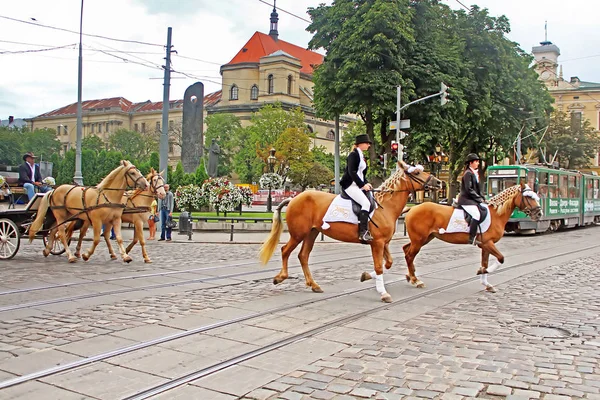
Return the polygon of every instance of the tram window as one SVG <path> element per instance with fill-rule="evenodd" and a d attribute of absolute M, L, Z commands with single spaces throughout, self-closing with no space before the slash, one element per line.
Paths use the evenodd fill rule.
<path fill-rule="evenodd" d="M 570 175 L 572 176 L 568 176 L 568 186 L 569 184 L 568 190 L 569 198 L 578 198 L 579 196 L 579 184 L 578 186 L 579 181 L 579 177 L 578 176 Z"/>
<path fill-rule="evenodd" d="M 589 179 L 586 179 L 586 199 L 593 199 L 594 189 L 593 181 Z"/>
<path fill-rule="evenodd" d="M 527 176 L 527 183 L 530 188 L 535 191 L 537 188 L 535 184 L 536 182 L 536 172 L 534 171 L 528 171 Z"/>
<path fill-rule="evenodd" d="M 509 188 L 517 184 L 517 177 L 505 177 L 503 178 L 490 178 L 489 183 L 488 192 L 490 196 L 493 196 L 508 188 Z"/>
<path fill-rule="evenodd" d="M 552 174 L 552 173 L 548 175 L 548 196 L 552 198 L 554 198 L 558 197 L 558 174 Z"/>
<path fill-rule="evenodd" d="M 598 179 L 594 179 L 593 182 L 593 188 L 594 186 L 593 193 L 593 198 L 595 199 L 599 199 L 599 188 L 600 182 Z"/>
<path fill-rule="evenodd" d="M 560 175 L 559 178 L 559 185 L 560 197 L 563 198 L 567 198 L 568 196 L 568 176 L 566 175 Z"/>
<path fill-rule="evenodd" d="M 546 172 L 540 172 L 539 175 L 539 186 L 537 191 L 540 196 L 543 197 L 547 197 L 548 195 L 548 173 Z"/>

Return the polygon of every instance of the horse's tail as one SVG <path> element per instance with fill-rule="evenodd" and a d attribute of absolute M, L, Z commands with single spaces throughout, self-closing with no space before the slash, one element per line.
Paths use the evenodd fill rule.
<path fill-rule="evenodd" d="M 43 226 L 46 214 L 49 207 L 49 199 L 52 192 L 49 192 L 44 195 L 38 208 L 36 218 L 32 224 L 29 228 L 29 232 L 28 234 L 30 243 L 34 239 L 36 234 Z"/>
<path fill-rule="evenodd" d="M 288 204 L 293 199 L 289 198 L 282 201 L 278 206 L 274 213 L 273 218 L 273 222 L 271 231 L 268 237 L 262 245 L 259 251 L 259 258 L 262 264 L 266 265 L 274 253 L 275 249 L 279 242 L 280 237 L 283 230 L 283 225 L 281 219 L 281 209 Z"/>

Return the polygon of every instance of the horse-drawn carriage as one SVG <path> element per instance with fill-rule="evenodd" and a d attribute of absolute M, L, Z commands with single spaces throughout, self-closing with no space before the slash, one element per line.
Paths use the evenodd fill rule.
<path fill-rule="evenodd" d="M 28 203 L 25 209 L 9 210 L 0 212 L 0 259 L 12 259 L 18 252 L 22 235 L 27 233 L 30 240 L 41 236 L 45 245 L 43 255 L 67 253 L 69 262 L 75 262 L 79 255 L 83 238 L 91 225 L 94 231 L 93 246 L 81 256 L 87 261 L 93 253 L 100 240 L 100 230 L 105 224 L 107 233 L 114 224 L 119 249 L 124 261 L 128 262 L 132 260 L 127 254 L 136 242 L 140 240 L 145 262 L 151 262 L 146 252 L 143 234 L 143 223 L 148 213 L 150 204 L 154 197 L 164 198 L 164 181 L 161 175 L 152 169 L 147 181 L 135 166 L 126 161 L 122 161 L 119 166 L 114 170 L 96 187 L 86 187 L 70 185 L 62 185 L 54 190 L 43 195 L 38 194 Z M 120 232 L 120 227 L 123 220 L 134 224 L 136 230 L 134 240 L 126 250 L 123 244 Z M 76 251 L 74 256 L 68 247 L 73 234 L 77 229 L 80 233 Z M 116 258 L 107 235 L 104 236 L 112 258 Z M 136 190 L 125 192 L 129 187 Z"/>

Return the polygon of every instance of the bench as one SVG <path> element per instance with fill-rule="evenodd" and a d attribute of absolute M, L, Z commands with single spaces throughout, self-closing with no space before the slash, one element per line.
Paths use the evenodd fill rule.
<path fill-rule="evenodd" d="M 9 205 L 8 209 L 15 208 L 15 203 L 21 199 L 25 198 L 25 199 L 29 200 L 28 198 L 27 191 L 18 183 L 18 178 L 14 177 L 5 177 L 5 182 L 0 189 L 0 200 L 3 200 L 4 198 L 8 199 Z"/>

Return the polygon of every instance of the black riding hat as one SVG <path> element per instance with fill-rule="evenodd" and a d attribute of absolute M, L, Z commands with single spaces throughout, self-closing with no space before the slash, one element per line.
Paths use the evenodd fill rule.
<path fill-rule="evenodd" d="M 481 160 L 479 156 L 475 153 L 470 153 L 469 155 L 468 153 L 465 163 L 468 164 L 473 161 L 480 160 Z"/>
<path fill-rule="evenodd" d="M 372 142 L 366 134 L 359 134 L 361 135 L 357 135 L 355 139 L 355 145 L 357 145 L 363 143 L 367 143 L 372 144 Z"/>

